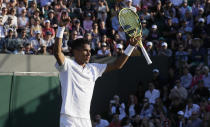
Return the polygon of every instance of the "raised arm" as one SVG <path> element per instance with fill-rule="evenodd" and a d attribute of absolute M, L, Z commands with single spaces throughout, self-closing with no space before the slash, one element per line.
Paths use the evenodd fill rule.
<path fill-rule="evenodd" d="M 66 24 L 70 21 L 70 19 L 66 13 L 67 12 L 62 12 L 60 21 L 59 23 L 59 27 L 58 27 L 55 41 L 54 48 L 53 52 L 56 59 L 59 65 L 63 65 L 64 63 L 64 59 L 65 57 L 63 53 L 62 52 L 62 41 L 63 35 L 65 28 Z"/>
<path fill-rule="evenodd" d="M 137 43 L 137 42 L 141 40 L 141 37 L 140 36 L 134 39 L 135 38 L 132 38 L 130 39 L 130 43 L 126 49 L 125 48 L 124 54 L 123 54 L 112 63 L 108 64 L 106 69 L 105 72 L 109 72 L 115 70 L 121 69 L 127 61 L 132 52 L 135 47 Z"/>

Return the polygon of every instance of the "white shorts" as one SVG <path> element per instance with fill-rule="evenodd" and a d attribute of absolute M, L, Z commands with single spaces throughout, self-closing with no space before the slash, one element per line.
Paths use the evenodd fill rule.
<path fill-rule="evenodd" d="M 91 120 L 89 119 L 74 117 L 72 117 L 68 115 L 64 114 L 60 114 L 60 127 L 92 127 Z"/>

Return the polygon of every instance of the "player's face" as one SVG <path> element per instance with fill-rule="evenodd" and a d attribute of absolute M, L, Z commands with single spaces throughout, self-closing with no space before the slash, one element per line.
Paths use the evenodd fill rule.
<path fill-rule="evenodd" d="M 75 59 L 78 63 L 78 64 L 82 65 L 88 63 L 90 59 L 91 55 L 91 49 L 89 44 L 84 44 L 82 48 L 76 49 L 75 49 L 74 53 Z"/>

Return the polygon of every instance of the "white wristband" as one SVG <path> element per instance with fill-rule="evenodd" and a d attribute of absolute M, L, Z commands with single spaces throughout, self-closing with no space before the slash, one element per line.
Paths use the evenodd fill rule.
<path fill-rule="evenodd" d="M 57 38 L 63 38 L 63 34 L 65 30 L 65 27 L 58 27 L 56 35 Z"/>
<path fill-rule="evenodd" d="M 127 48 L 125 49 L 124 54 L 128 56 L 130 56 L 132 53 L 135 47 L 136 46 L 133 46 L 129 44 Z"/>

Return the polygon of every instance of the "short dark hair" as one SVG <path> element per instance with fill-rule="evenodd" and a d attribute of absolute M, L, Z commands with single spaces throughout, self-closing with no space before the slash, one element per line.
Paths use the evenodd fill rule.
<path fill-rule="evenodd" d="M 73 41 L 72 40 L 72 45 L 71 46 L 72 50 L 80 48 L 82 48 L 84 44 L 86 44 L 90 45 L 90 43 L 86 40 L 82 38 L 78 38 L 80 39 L 77 39 Z"/>

